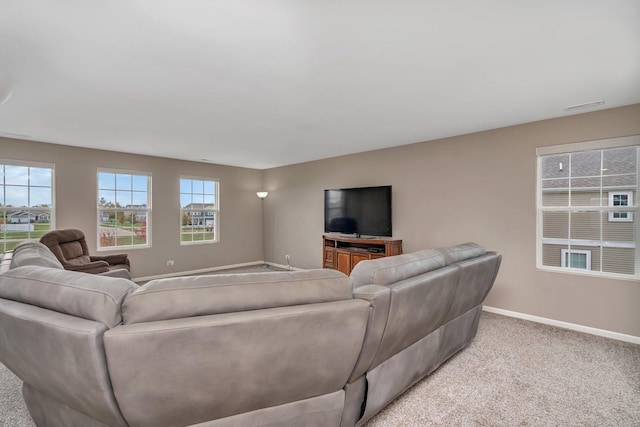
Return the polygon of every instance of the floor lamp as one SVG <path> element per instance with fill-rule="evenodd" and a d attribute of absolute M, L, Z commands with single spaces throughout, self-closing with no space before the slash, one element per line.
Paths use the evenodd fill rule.
<path fill-rule="evenodd" d="M 268 196 L 268 192 L 264 191 L 256 192 L 257 197 L 260 198 L 261 202 L 262 224 L 262 247 L 263 261 L 262 268 L 268 268 L 269 266 L 266 261 L 266 255 L 265 230 L 264 207 L 264 199 Z"/>
<path fill-rule="evenodd" d="M 13 90 L 12 83 L 8 76 L 0 72 L 0 106 L 4 103 L 9 99 L 11 95 Z"/>

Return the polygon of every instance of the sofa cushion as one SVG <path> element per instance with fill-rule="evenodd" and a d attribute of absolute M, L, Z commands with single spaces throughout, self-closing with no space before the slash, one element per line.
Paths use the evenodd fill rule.
<path fill-rule="evenodd" d="M 450 247 L 436 249 L 440 252 L 445 256 L 445 261 L 447 265 L 469 259 L 484 255 L 486 251 L 484 247 L 472 242 L 470 242 Z"/>
<path fill-rule="evenodd" d="M 28 241 L 18 244 L 14 250 L 10 266 L 11 269 L 28 265 L 32 265 L 59 269 L 63 269 L 62 265 L 49 249 L 43 244 L 39 242 L 34 242 Z"/>
<path fill-rule="evenodd" d="M 139 286 L 129 280 L 119 278 L 105 277 L 37 266 L 22 266 L 0 275 L 0 298 L 6 299 L 36 306 L 86 319 L 100 322 L 110 328 L 122 323 L 121 306 L 126 296 Z"/>
<path fill-rule="evenodd" d="M 309 270 L 305 271 L 208 275 L 181 277 L 153 280 L 142 286 L 127 298 L 123 306 L 123 319 L 126 324 L 224 313 L 352 299 L 349 277 L 337 271 L 331 270 Z"/>
<path fill-rule="evenodd" d="M 386 286 L 396 282 L 420 275 L 445 266 L 445 256 L 440 252 L 434 249 L 428 249 L 415 252 L 372 260 L 362 261 L 357 264 L 352 271 L 350 276 L 353 281 L 354 288 L 370 284 Z"/>

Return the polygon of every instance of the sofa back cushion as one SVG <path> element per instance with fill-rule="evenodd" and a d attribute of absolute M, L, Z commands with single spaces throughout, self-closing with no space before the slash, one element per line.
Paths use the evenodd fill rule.
<path fill-rule="evenodd" d="M 498 273 L 502 258 L 501 254 L 494 252 L 486 252 L 485 254 L 458 262 L 454 265 L 460 269 L 460 275 L 453 304 L 445 320 L 447 322 L 465 313 L 474 307 L 482 304 L 494 283 Z"/>
<path fill-rule="evenodd" d="M 37 266 L 23 266 L 11 270 L 0 275 L 0 298 L 31 305 L 82 318 L 99 322 L 111 328 L 122 322 L 121 306 L 126 296 L 139 286 L 129 280 L 118 278 L 106 277 Z"/>
<path fill-rule="evenodd" d="M 128 297 L 123 305 L 123 318 L 125 324 L 182 318 L 296 305 L 309 304 L 352 299 L 350 282 L 347 276 L 335 270 L 310 270 L 306 271 L 208 275 L 171 278 L 153 280 L 142 286 Z"/>
<path fill-rule="evenodd" d="M 396 282 L 411 278 L 445 266 L 445 256 L 439 251 L 432 249 L 428 249 L 415 252 L 372 260 L 362 261 L 357 264 L 352 271 L 350 276 L 353 282 L 353 288 L 370 284 L 374 284 L 382 286 L 387 286 Z"/>
<path fill-rule="evenodd" d="M 447 265 L 484 255 L 486 251 L 484 247 L 472 242 L 466 243 L 444 248 L 436 249 L 445 256 L 445 261 Z"/>
<path fill-rule="evenodd" d="M 391 298 L 387 323 L 379 348 L 371 367 L 371 369 L 430 334 L 442 325 L 453 303 L 459 277 L 459 269 L 453 266 L 449 266 L 417 276 L 390 285 Z"/>
<path fill-rule="evenodd" d="M 222 418 L 337 392 L 344 388 L 360 353 L 370 313 L 370 303 L 357 299 L 262 309 L 123 325 L 106 332 L 104 338 L 109 370 L 114 390 L 123 414 L 131 426 L 186 426 Z M 307 425 L 292 423 L 259 423 L 254 425 Z M 300 280 L 290 284 L 300 286 L 302 294 L 307 284 Z M 265 296 L 270 286 L 279 287 L 264 282 Z M 239 422 L 233 425 L 249 425 Z"/>
<path fill-rule="evenodd" d="M 39 242 L 26 241 L 17 245 L 13 252 L 13 256 L 11 260 L 10 268 L 12 269 L 23 266 L 32 265 L 59 269 L 63 269 L 62 265 L 50 250 L 43 244 Z"/>

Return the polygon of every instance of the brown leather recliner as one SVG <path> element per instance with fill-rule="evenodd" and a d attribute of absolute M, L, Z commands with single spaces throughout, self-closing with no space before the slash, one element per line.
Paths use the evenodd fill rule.
<path fill-rule="evenodd" d="M 118 269 L 123 269 L 130 270 L 130 263 L 127 254 L 115 254 L 101 257 L 90 255 L 84 234 L 81 230 L 73 229 L 65 229 L 63 230 L 54 230 L 41 237 L 40 242 L 47 246 L 60 262 L 65 269 L 75 271 L 87 273 L 96 274 Z"/>

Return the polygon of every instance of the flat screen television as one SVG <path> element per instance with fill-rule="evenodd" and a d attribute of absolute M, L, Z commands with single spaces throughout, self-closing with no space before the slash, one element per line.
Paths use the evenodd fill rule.
<path fill-rule="evenodd" d="M 392 236 L 392 186 L 378 186 L 376 187 L 369 187 L 325 190 L 324 199 L 325 232 L 359 236 L 375 236 L 388 237 Z"/>

